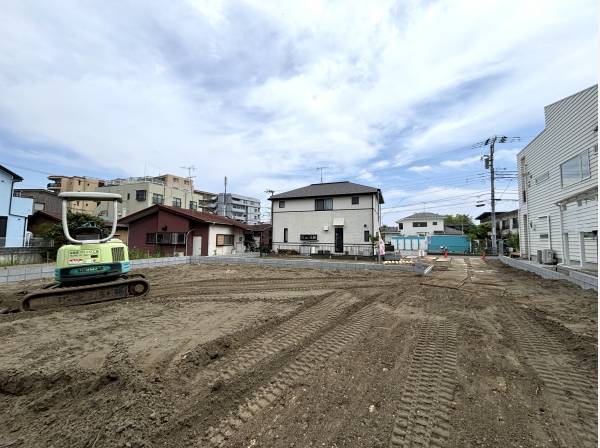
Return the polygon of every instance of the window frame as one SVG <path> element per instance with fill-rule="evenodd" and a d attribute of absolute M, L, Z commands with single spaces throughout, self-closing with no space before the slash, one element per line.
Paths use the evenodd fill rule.
<path fill-rule="evenodd" d="M 415 228 L 421 228 L 428 227 L 427 222 L 428 221 L 413 221 L 412 223 L 412 227 Z"/>
<path fill-rule="evenodd" d="M 285 208 L 285 202 L 287 201 L 283 200 L 279 200 L 278 208 Z"/>
<path fill-rule="evenodd" d="M 352 196 L 351 200 L 351 204 L 354 205 L 359 205 L 360 201 L 360 197 L 358 196 Z"/>
<path fill-rule="evenodd" d="M 591 168 L 590 163 L 589 150 L 587 149 L 565 161 L 560 164 L 561 182 L 561 187 L 566 188 L 590 178 L 591 178 Z M 565 182 L 565 173 L 563 169 L 569 162 L 573 162 L 578 160 L 578 165 L 579 175 L 577 179 L 572 181 L 568 183 Z M 584 170 L 584 160 L 586 160 L 587 170 L 587 175 L 585 175 Z"/>
<path fill-rule="evenodd" d="M 181 198 L 173 197 L 172 200 L 172 206 L 174 207 L 181 208 Z"/>
<path fill-rule="evenodd" d="M 288 243 L 288 240 L 289 232 L 288 228 L 284 228 L 283 241 L 284 243 Z"/>
<path fill-rule="evenodd" d="M 218 247 L 233 246 L 234 244 L 234 235 L 232 234 L 216 234 L 216 246 Z M 227 242 L 230 241 L 230 243 Z"/>
<path fill-rule="evenodd" d="M 363 236 L 364 242 L 370 242 L 370 239 L 371 235 L 370 230 L 364 230 Z"/>
<path fill-rule="evenodd" d="M 196 201 L 189 201 L 189 209 L 192 210 L 197 210 L 198 208 L 198 202 Z"/>
<path fill-rule="evenodd" d="M 333 210 L 333 198 L 331 197 L 326 197 L 322 198 L 316 198 L 315 201 L 315 211 L 328 211 Z M 331 205 L 328 209 L 327 205 Z M 318 204 L 322 204 L 321 206 Z"/>
<path fill-rule="evenodd" d="M 147 190 L 136 190 L 136 201 L 141 202 L 146 201 L 147 199 Z"/>
<path fill-rule="evenodd" d="M 318 235 L 316 234 L 300 234 L 300 240 L 303 241 L 318 241 Z"/>

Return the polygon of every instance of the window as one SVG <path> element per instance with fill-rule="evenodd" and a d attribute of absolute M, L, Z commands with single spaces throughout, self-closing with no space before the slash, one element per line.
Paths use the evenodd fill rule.
<path fill-rule="evenodd" d="M 279 201 L 279 208 L 285 208 L 285 201 L 281 200 L 283 201 Z"/>
<path fill-rule="evenodd" d="M 403 223 L 398 223 L 398 228 L 399 230 L 403 230 Z"/>
<path fill-rule="evenodd" d="M 522 190 L 522 199 L 525 204 L 527 202 L 526 191 L 524 190 Z"/>
<path fill-rule="evenodd" d="M 172 200 L 172 206 L 177 207 L 181 207 L 181 199 L 179 198 L 175 198 L 175 196 Z"/>
<path fill-rule="evenodd" d="M 44 211 L 45 209 L 45 204 L 43 203 L 35 202 L 33 208 L 34 210 L 38 211 Z"/>
<path fill-rule="evenodd" d="M 216 237 L 216 245 L 219 246 L 232 246 L 234 242 L 233 238 L 235 237 L 232 235 L 221 234 L 217 234 Z"/>
<path fill-rule="evenodd" d="M 300 236 L 300 240 L 305 241 L 317 241 L 318 239 L 317 235 L 315 234 L 301 234 Z"/>
<path fill-rule="evenodd" d="M 130 200 L 130 193 L 127 193 L 127 200 Z"/>
<path fill-rule="evenodd" d="M 2 238 L 6 237 L 7 225 L 8 216 L 0 216 L 0 238 Z"/>
<path fill-rule="evenodd" d="M 333 208 L 333 199 L 331 198 L 325 198 L 323 199 L 316 199 L 315 202 L 315 211 L 332 210 Z"/>
<path fill-rule="evenodd" d="M 145 201 L 146 199 L 146 190 L 136 190 L 136 200 L 139 201 Z"/>
<path fill-rule="evenodd" d="M 155 193 L 153 193 L 152 199 L 152 203 L 155 204 L 164 204 L 164 199 L 163 195 Z"/>
<path fill-rule="evenodd" d="M 427 222 L 416 222 L 416 221 L 412 223 L 413 228 L 414 227 L 427 227 Z"/>
<path fill-rule="evenodd" d="M 164 244 L 168 245 L 185 244 L 185 233 L 181 232 L 159 232 L 155 233 L 146 233 L 146 244 Z"/>
<path fill-rule="evenodd" d="M 549 233 L 541 233 L 539 236 L 540 240 L 548 240 L 549 235 L 547 234 Z"/>
<path fill-rule="evenodd" d="M 562 186 L 565 187 L 573 184 L 590 177 L 590 164 L 588 151 L 586 149 L 585 151 L 561 164 L 561 170 Z"/>
<path fill-rule="evenodd" d="M 431 223 L 433 224 L 432 225 L 436 226 L 437 224 L 437 222 L 435 221 Z"/>
<path fill-rule="evenodd" d="M 197 202 L 195 201 L 190 201 L 189 206 L 190 209 L 193 210 L 197 210 L 198 206 L 197 207 Z"/>
<path fill-rule="evenodd" d="M 288 228 L 284 228 L 284 243 L 287 243 L 288 241 Z"/>
<path fill-rule="evenodd" d="M 359 204 L 359 197 L 357 196 L 353 196 L 352 199 L 352 205 L 356 205 Z"/>
<path fill-rule="evenodd" d="M 370 240 L 370 232 L 369 230 L 365 230 L 364 233 L 364 242 L 369 242 Z"/>

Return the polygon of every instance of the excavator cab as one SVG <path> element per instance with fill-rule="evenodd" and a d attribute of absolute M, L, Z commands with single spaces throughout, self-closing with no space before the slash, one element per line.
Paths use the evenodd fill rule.
<path fill-rule="evenodd" d="M 119 239 L 114 238 L 117 226 L 118 204 L 121 200 L 121 196 L 113 193 L 87 192 L 66 192 L 58 195 L 62 200 L 62 224 L 64 235 L 69 243 L 60 247 L 57 253 L 54 283 L 25 296 L 21 303 L 21 309 L 25 311 L 61 306 L 66 306 L 100 302 L 144 295 L 149 291 L 149 284 L 142 274 L 129 274 L 130 266 L 127 246 Z M 110 200 L 113 204 L 112 225 L 109 233 L 106 237 L 102 229 L 90 223 L 75 229 L 72 236 L 68 226 L 68 203 L 73 200 L 82 201 L 86 200 L 100 202 Z"/>

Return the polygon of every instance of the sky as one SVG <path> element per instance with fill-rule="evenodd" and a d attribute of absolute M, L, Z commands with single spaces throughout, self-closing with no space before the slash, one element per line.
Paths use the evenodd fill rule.
<path fill-rule="evenodd" d="M 261 198 L 265 217 L 269 214 L 266 189 L 281 192 L 320 181 L 320 166 L 325 182 L 347 180 L 381 188 L 385 199 L 382 221 L 386 224 L 418 211 L 477 214 L 489 209 L 489 178 L 480 157 L 487 149 L 472 146 L 492 135 L 505 135 L 521 139 L 496 146 L 496 168 L 515 171 L 517 152 L 544 128 L 544 106 L 597 83 L 598 7 L 597 0 L 376 1 L 223 1 L 219 0 L 119 1 L 7 0 L 0 9 L 0 163 L 26 178 L 20 187 L 43 188 L 49 174 L 82 175 L 105 179 L 170 173 L 188 176 L 186 167 L 193 166 L 195 188 L 221 193 L 224 175 L 228 177 L 228 191 Z M 516 180 L 498 181 L 499 211 L 517 208 Z"/>

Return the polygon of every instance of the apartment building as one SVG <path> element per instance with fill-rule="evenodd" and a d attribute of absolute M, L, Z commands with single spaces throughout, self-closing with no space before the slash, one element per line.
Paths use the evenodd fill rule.
<path fill-rule="evenodd" d="M 198 197 L 198 211 L 210 213 L 216 213 L 218 194 L 199 190 L 194 190 L 194 192 Z"/>
<path fill-rule="evenodd" d="M 273 251 L 295 251 L 302 254 L 342 254 L 373 256 L 373 245 L 371 239 L 379 230 L 380 205 L 384 202 L 381 192 L 378 188 L 346 182 L 338 182 L 314 184 L 283 193 L 271 196 L 273 223 Z"/>
<path fill-rule="evenodd" d="M 260 223 L 260 211 L 261 205 L 259 199 L 232 193 L 219 193 L 218 196 L 216 212 L 218 215 L 227 217 L 243 223 L 252 225 Z"/>
<path fill-rule="evenodd" d="M 95 178 L 76 176 L 65 176 L 58 175 L 54 176 L 48 176 L 48 179 L 53 182 L 47 184 L 47 189 L 57 194 L 64 192 L 87 192 L 100 191 L 96 190 L 103 185 L 104 181 Z M 69 210 L 76 212 L 83 212 L 93 214 L 96 208 L 96 203 L 93 201 L 73 201 L 69 203 Z"/>
<path fill-rule="evenodd" d="M 119 219 L 156 204 L 191 210 L 201 210 L 201 201 L 205 200 L 205 195 L 194 191 L 192 180 L 188 178 L 169 174 L 158 176 L 135 177 L 109 180 L 104 182 L 103 186 L 99 186 L 95 191 L 102 192 L 116 193 L 122 195 L 122 201 L 118 206 Z M 99 204 L 95 211 L 96 215 L 111 221 L 113 211 L 112 204 L 104 202 Z"/>
<path fill-rule="evenodd" d="M 572 267 L 597 271 L 598 249 L 598 86 L 596 85 L 544 107 L 545 127 L 517 156 L 519 187 L 519 227 L 521 255 L 530 259 L 537 259 L 538 252 L 548 249 L 553 251 L 558 262 L 565 267 Z"/>

